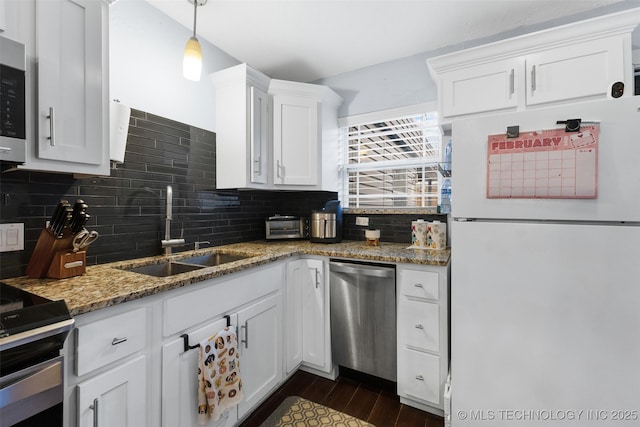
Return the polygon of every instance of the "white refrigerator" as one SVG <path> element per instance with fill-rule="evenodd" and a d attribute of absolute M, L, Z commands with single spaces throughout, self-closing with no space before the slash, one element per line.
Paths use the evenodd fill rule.
<path fill-rule="evenodd" d="M 640 426 L 640 96 L 571 104 L 536 110 L 457 120 L 452 123 L 453 149 L 451 246 L 452 250 L 451 307 L 451 427 L 460 426 Z M 508 126 L 518 125 L 521 132 L 560 128 L 555 122 L 575 118 L 599 123 L 596 164 L 578 164 L 577 169 L 596 174 L 597 198 L 488 198 L 488 181 L 500 179 L 489 156 L 488 135 L 505 134 Z M 504 163 L 505 188 L 515 191 L 520 184 L 514 164 Z M 570 176 L 572 172 L 543 163 L 532 175 L 544 185 L 544 173 Z"/>

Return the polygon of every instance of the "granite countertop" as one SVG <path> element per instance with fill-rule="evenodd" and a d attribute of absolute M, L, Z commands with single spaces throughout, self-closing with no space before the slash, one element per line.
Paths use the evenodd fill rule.
<path fill-rule="evenodd" d="M 174 289 L 272 262 L 284 258 L 303 254 L 383 262 L 447 266 L 450 256 L 450 250 L 429 250 L 407 249 L 408 244 L 380 242 L 378 247 L 368 246 L 362 241 L 348 241 L 334 244 L 312 243 L 308 241 L 269 241 L 265 240 L 214 247 L 195 251 L 180 252 L 169 257 L 159 256 L 117 262 L 88 267 L 85 275 L 64 279 L 34 279 L 26 277 L 3 279 L 5 283 L 52 300 L 64 299 L 72 315 L 78 315 L 147 296 Z M 167 277 L 157 277 L 130 272 L 124 269 L 140 266 L 161 263 L 169 259 L 176 261 L 196 255 L 204 255 L 211 253 L 222 253 L 246 256 L 248 258 Z"/>

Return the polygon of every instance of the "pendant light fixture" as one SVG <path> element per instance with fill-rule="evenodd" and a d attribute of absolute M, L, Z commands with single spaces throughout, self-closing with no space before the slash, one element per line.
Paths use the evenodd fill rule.
<path fill-rule="evenodd" d="M 196 36 L 197 10 L 198 6 L 204 6 L 207 2 L 207 0 L 186 0 L 190 3 L 194 5 L 194 14 L 193 35 L 187 42 L 184 53 L 183 64 L 183 76 L 190 80 L 199 81 L 200 79 L 202 67 L 202 53 L 200 44 Z"/>

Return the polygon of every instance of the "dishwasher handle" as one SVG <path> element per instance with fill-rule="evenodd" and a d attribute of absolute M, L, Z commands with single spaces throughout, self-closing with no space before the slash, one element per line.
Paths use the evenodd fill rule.
<path fill-rule="evenodd" d="M 330 272 L 334 272 L 352 274 L 357 274 L 366 276 L 381 277 L 395 277 L 395 269 L 392 267 L 387 267 L 376 265 L 359 264 L 338 262 L 330 262 Z"/>

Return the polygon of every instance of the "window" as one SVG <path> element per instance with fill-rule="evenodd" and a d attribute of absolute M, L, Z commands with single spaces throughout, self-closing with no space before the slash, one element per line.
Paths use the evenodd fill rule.
<path fill-rule="evenodd" d="M 441 160 L 441 145 L 442 135 L 436 111 L 379 120 L 371 120 L 358 124 L 349 124 L 341 129 L 341 145 L 344 149 L 342 167 L 342 187 L 340 193 L 340 198 L 344 207 L 359 208 L 411 208 L 438 207 L 439 181 L 438 164 Z"/>

